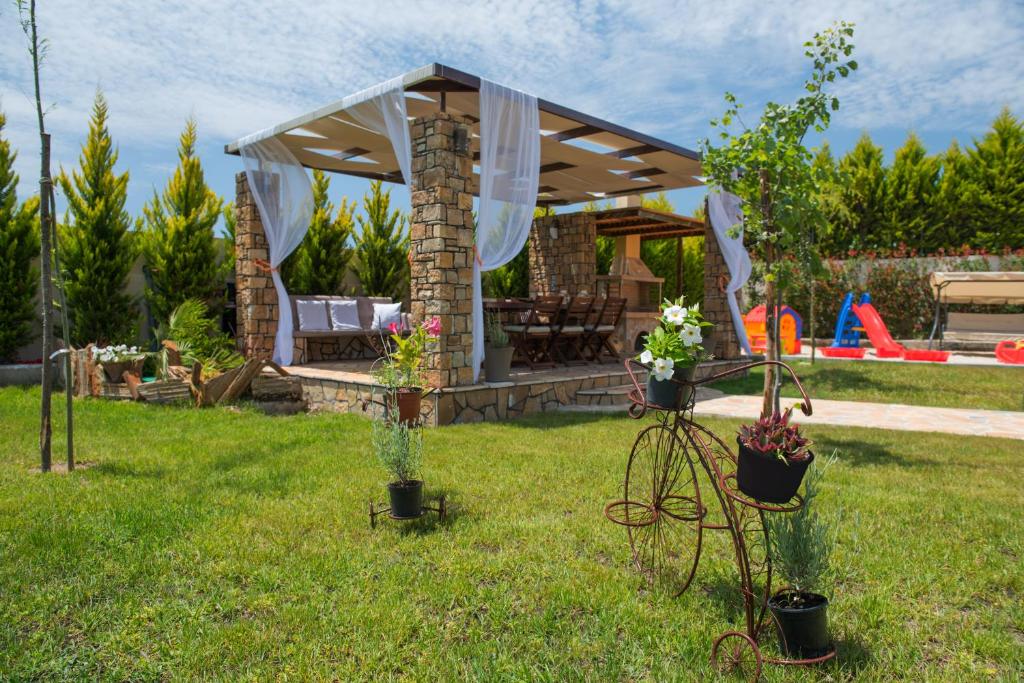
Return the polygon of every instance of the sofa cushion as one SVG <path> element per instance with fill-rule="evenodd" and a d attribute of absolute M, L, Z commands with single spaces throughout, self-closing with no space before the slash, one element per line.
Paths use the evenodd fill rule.
<path fill-rule="evenodd" d="M 398 326 L 402 326 L 401 303 L 374 303 L 373 305 L 373 316 L 371 329 L 381 331 L 387 331 L 392 323 Z"/>
<path fill-rule="evenodd" d="M 298 315 L 298 328 L 302 331 L 326 331 L 331 329 L 328 320 L 327 308 L 323 300 L 303 300 L 301 299 L 296 301 L 296 308 Z"/>
<path fill-rule="evenodd" d="M 360 320 L 357 302 L 357 299 L 337 299 L 328 302 L 330 316 L 331 328 L 336 331 L 357 331 L 363 329 Z"/>

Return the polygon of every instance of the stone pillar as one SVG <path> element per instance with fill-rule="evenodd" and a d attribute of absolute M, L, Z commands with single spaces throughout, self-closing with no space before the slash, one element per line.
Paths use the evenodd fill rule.
<path fill-rule="evenodd" d="M 237 342 L 240 349 L 247 358 L 272 359 L 278 318 L 278 306 L 277 295 L 269 272 L 257 265 L 257 260 L 269 261 L 268 246 L 257 205 L 249 187 L 245 173 L 241 172 L 236 175 L 236 234 L 235 238 L 236 270 Z"/>
<path fill-rule="evenodd" d="M 579 294 L 596 294 L 596 224 L 594 215 L 586 212 L 537 217 L 533 223 L 529 240 L 530 296 L 558 294 L 574 295 Z"/>
<path fill-rule="evenodd" d="M 730 274 L 713 230 L 705 219 L 704 290 L 704 300 L 702 309 L 705 319 L 714 324 L 713 339 L 713 348 L 706 349 L 718 359 L 734 359 L 740 357 L 740 348 L 724 289 L 730 279 Z M 737 292 L 738 302 L 742 311 L 741 292 Z"/>
<path fill-rule="evenodd" d="M 435 315 L 441 319 L 442 334 L 435 351 L 428 354 L 426 364 L 429 381 L 435 387 L 470 385 L 473 381 L 471 364 L 472 332 L 473 202 L 471 187 L 473 159 L 469 146 L 471 122 L 466 118 L 438 112 L 414 120 L 411 131 L 413 190 L 411 197 L 411 313 L 415 324 Z"/>

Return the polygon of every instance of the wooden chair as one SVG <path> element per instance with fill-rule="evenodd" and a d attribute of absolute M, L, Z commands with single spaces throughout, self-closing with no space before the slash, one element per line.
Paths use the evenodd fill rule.
<path fill-rule="evenodd" d="M 590 351 L 593 362 L 601 362 L 606 351 L 610 360 L 619 360 L 620 356 L 611 344 L 610 339 L 619 324 L 627 302 L 626 298 L 616 297 L 606 297 L 600 314 L 596 319 L 595 323 L 585 327 L 584 348 Z"/>
<path fill-rule="evenodd" d="M 587 362 L 581 345 L 585 335 L 585 324 L 593 307 L 595 297 L 588 295 L 579 295 L 571 298 L 552 333 L 551 343 L 552 349 L 562 363 L 566 365 L 575 364 L 583 364 Z"/>
<path fill-rule="evenodd" d="M 556 365 L 550 353 L 551 347 L 552 328 L 556 323 L 561 308 L 562 296 L 540 296 L 536 297 L 529 312 L 524 316 L 521 323 L 504 326 L 516 351 L 532 370 L 540 366 L 552 367 Z"/>

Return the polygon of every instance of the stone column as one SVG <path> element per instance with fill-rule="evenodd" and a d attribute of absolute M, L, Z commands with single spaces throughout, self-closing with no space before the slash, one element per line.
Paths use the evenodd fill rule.
<path fill-rule="evenodd" d="M 594 294 L 596 289 L 596 224 L 594 215 L 584 212 L 537 217 L 532 224 L 529 242 L 530 296 L 558 294 Z"/>
<path fill-rule="evenodd" d="M 707 350 L 715 355 L 715 359 L 734 359 L 740 357 L 740 348 L 724 290 L 730 279 L 730 274 L 713 230 L 705 219 L 704 290 L 704 300 L 702 309 L 705 319 L 714 324 L 713 347 Z M 737 292 L 738 302 L 742 312 L 742 303 L 740 299 L 740 292 Z"/>
<path fill-rule="evenodd" d="M 269 257 L 268 246 L 257 205 L 249 187 L 245 173 L 236 173 L 236 234 L 235 238 L 236 268 L 237 344 L 247 358 L 272 359 L 278 318 L 278 299 L 269 272 L 257 265 L 257 260 L 267 261 Z"/>
<path fill-rule="evenodd" d="M 442 335 L 435 351 L 428 354 L 426 365 L 429 382 L 438 388 L 473 384 L 471 363 L 472 331 L 473 204 L 471 189 L 473 159 L 469 146 L 471 122 L 466 118 L 438 112 L 414 120 L 411 131 L 413 190 L 411 197 L 411 313 L 415 324 L 435 315 L 441 319 Z"/>

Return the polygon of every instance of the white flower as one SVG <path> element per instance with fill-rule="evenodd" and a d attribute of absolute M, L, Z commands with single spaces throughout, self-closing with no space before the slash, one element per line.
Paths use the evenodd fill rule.
<path fill-rule="evenodd" d="M 699 312 L 699 302 L 688 308 L 690 314 L 698 314 Z"/>
<path fill-rule="evenodd" d="M 685 346 L 689 347 L 702 342 L 701 328 L 697 325 L 687 323 L 679 333 L 680 338 Z"/>
<path fill-rule="evenodd" d="M 684 323 L 686 314 L 686 309 L 683 307 L 674 305 L 664 309 L 663 318 L 667 323 L 674 325 L 679 325 Z"/>
<path fill-rule="evenodd" d="M 648 350 L 644 350 L 640 356 L 640 362 L 647 365 L 651 364 L 653 361 L 653 356 L 652 352 Z"/>
<path fill-rule="evenodd" d="M 672 359 L 664 358 L 659 358 L 654 360 L 653 365 L 653 373 L 656 380 L 661 381 L 665 381 L 671 378 L 674 373 L 674 362 Z"/>

